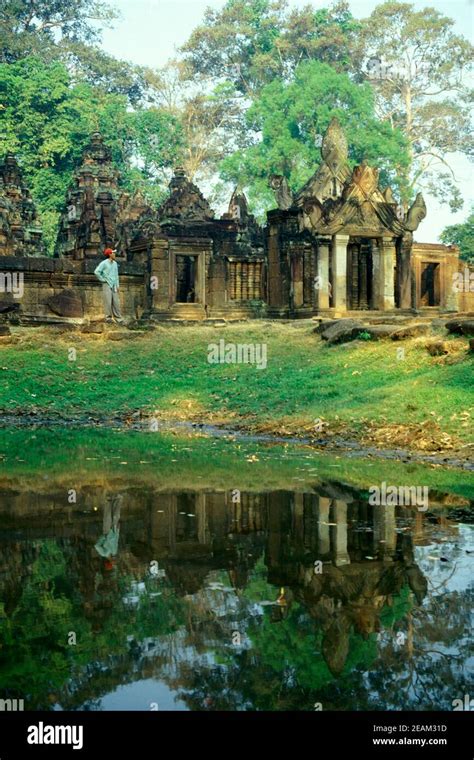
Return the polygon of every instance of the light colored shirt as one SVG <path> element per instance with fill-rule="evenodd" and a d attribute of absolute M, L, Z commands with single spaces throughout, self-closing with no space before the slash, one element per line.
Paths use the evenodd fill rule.
<path fill-rule="evenodd" d="M 107 535 L 102 535 L 95 545 L 95 548 L 99 555 L 105 558 L 109 558 L 118 555 L 119 537 L 119 530 L 114 529 L 112 528 Z"/>
<path fill-rule="evenodd" d="M 101 282 L 108 284 L 113 292 L 119 289 L 119 281 L 118 266 L 116 261 L 107 258 L 98 265 L 95 270 L 94 273 Z"/>

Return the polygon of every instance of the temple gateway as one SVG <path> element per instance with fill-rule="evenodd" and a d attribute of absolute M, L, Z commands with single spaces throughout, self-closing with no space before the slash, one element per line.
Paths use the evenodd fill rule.
<path fill-rule="evenodd" d="M 102 318 L 101 287 L 92 274 L 105 246 L 117 246 L 124 313 L 132 317 L 156 320 L 200 320 L 266 318 L 310 318 L 317 315 L 347 316 L 354 312 L 462 312 L 474 310 L 474 293 L 458 291 L 452 284 L 467 265 L 460 261 L 457 247 L 413 242 L 413 235 L 427 212 L 421 193 L 406 213 L 396 204 L 390 187 L 380 188 L 378 170 L 364 163 L 350 169 L 347 140 L 336 118 L 332 120 L 321 143 L 321 164 L 306 184 L 293 196 L 284 177 L 272 176 L 269 181 L 275 193 L 276 208 L 268 212 L 266 225 L 261 227 L 249 211 L 245 195 L 235 189 L 226 212 L 218 219 L 198 187 L 189 180 L 181 168 L 175 170 L 167 200 L 157 209 L 151 208 L 142 196 L 124 193 L 109 150 L 99 133 L 93 135 L 69 190 L 61 219 L 54 258 L 44 256 L 38 217 L 14 156 L 7 156 L 0 165 L 0 253 L 3 273 L 23 271 L 25 283 L 24 295 L 15 312 L 23 323 Z M 8 312 L 9 293 L 0 293 L 0 311 Z"/>

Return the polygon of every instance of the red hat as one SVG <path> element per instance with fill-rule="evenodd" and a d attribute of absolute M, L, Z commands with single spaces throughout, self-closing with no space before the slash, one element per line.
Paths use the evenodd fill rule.
<path fill-rule="evenodd" d="M 114 251 L 113 249 L 108 247 L 104 251 L 104 255 L 108 257 L 109 256 L 114 253 Z"/>

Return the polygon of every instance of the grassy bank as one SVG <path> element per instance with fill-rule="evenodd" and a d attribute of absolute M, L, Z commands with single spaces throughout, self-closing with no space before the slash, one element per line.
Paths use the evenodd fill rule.
<path fill-rule="evenodd" d="M 223 327 L 159 327 L 154 331 L 121 341 L 73 333 L 58 334 L 54 329 L 18 330 L 16 344 L 0 346 L 0 414 L 33 414 L 71 418 L 132 417 L 138 413 L 164 419 L 184 419 L 242 426 L 250 430 L 322 437 L 342 436 L 373 445 L 419 449 L 426 451 L 472 451 L 472 422 L 474 415 L 474 363 L 464 338 L 451 338 L 453 352 L 446 357 L 432 357 L 427 353 L 424 338 L 407 340 L 401 344 L 390 341 L 368 342 L 359 348 L 348 344 L 330 347 L 313 334 L 311 324 L 251 323 Z M 227 343 L 264 343 L 267 347 L 267 366 L 264 370 L 246 364 L 208 364 L 208 345 L 223 339 Z M 398 358 L 398 348 L 405 348 L 405 359 Z M 74 348 L 77 359 L 70 360 Z"/>
<path fill-rule="evenodd" d="M 114 488 L 150 488 L 154 490 L 214 490 L 275 491 L 282 490 L 308 492 L 324 481 L 343 484 L 365 494 L 370 485 L 384 482 L 424 486 L 430 488 L 430 506 L 440 501 L 439 494 L 451 494 L 453 504 L 466 500 L 474 501 L 474 473 L 418 464 L 330 455 L 315 451 L 308 446 L 268 445 L 214 438 L 97 428 L 79 429 L 16 429 L 0 430 L 0 487 L 4 493 L 28 491 L 38 494 L 60 491 L 64 497 L 73 482 L 75 488 L 98 486 Z M 9 509 L 8 499 L 4 499 L 4 508 Z"/>

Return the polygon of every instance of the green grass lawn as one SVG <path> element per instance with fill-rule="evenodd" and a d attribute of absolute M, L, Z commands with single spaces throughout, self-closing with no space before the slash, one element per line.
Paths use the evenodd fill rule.
<path fill-rule="evenodd" d="M 128 416 L 138 411 L 166 419 L 185 419 L 243 425 L 251 429 L 304 434 L 314 430 L 315 419 L 323 419 L 327 433 L 345 433 L 360 437 L 371 434 L 379 435 L 379 443 L 404 441 L 405 427 L 412 436 L 444 437 L 447 449 L 472 443 L 474 363 L 465 339 L 453 338 L 454 353 L 447 357 L 431 357 L 424 348 L 425 339 L 412 339 L 399 344 L 391 341 L 367 342 L 362 348 L 346 345 L 330 347 L 311 331 L 313 326 L 260 322 L 216 328 L 207 326 L 182 326 L 158 327 L 155 331 L 119 342 L 75 334 L 57 334 L 51 329 L 21 330 L 19 343 L 0 348 L 0 412 L 4 414 L 33 413 L 70 418 Z M 268 368 L 259 370 L 253 365 L 208 364 L 208 345 L 222 340 L 235 343 L 266 343 Z M 405 348 L 405 359 L 397 359 L 397 348 Z M 71 347 L 77 351 L 76 361 L 69 361 Z"/>

